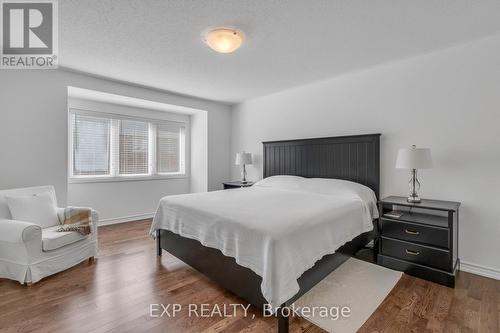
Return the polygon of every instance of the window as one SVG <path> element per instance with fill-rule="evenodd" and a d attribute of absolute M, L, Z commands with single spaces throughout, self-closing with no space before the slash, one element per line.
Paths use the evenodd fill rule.
<path fill-rule="evenodd" d="M 73 136 L 73 175 L 83 176 L 84 175 L 110 175 L 110 120 L 108 119 L 87 116 L 75 115 L 72 122 Z"/>
<path fill-rule="evenodd" d="M 120 121 L 119 142 L 119 174 L 135 174 L 140 175 L 149 174 L 149 125 L 147 122 L 124 120 Z"/>
<path fill-rule="evenodd" d="M 182 176 L 186 174 L 186 123 L 170 121 L 137 118 L 71 109 L 70 114 L 70 178 L 74 180 L 115 180 L 177 176 Z"/>
<path fill-rule="evenodd" d="M 159 174 L 163 173 L 180 172 L 184 168 L 181 154 L 183 143 L 181 140 L 184 136 L 182 128 L 174 127 L 163 124 L 159 124 L 157 132 L 157 170 Z"/>

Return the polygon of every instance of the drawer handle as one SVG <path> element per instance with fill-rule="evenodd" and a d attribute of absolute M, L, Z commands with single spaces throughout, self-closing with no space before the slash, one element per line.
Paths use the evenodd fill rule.
<path fill-rule="evenodd" d="M 415 251 L 414 251 L 406 249 L 406 253 L 410 255 L 418 256 L 420 253 L 421 252 Z"/>
<path fill-rule="evenodd" d="M 418 231 L 414 231 L 406 229 L 405 228 L 405 233 L 413 235 L 419 235 L 419 232 Z"/>

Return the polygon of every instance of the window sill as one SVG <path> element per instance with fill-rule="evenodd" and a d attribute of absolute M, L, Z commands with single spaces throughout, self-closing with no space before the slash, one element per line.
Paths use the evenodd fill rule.
<path fill-rule="evenodd" d="M 68 184 L 89 183 L 99 183 L 114 182 L 147 181 L 161 180 L 176 179 L 185 179 L 190 177 L 186 174 L 169 174 L 171 175 L 139 176 L 131 176 L 109 177 L 73 177 L 68 179 Z"/>

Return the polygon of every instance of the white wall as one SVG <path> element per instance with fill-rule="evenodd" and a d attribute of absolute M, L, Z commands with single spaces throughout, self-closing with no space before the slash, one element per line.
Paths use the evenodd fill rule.
<path fill-rule="evenodd" d="M 230 131 L 228 130 L 231 116 L 229 105 L 140 87 L 59 69 L 60 70 L 2 70 L 0 76 L 0 189 L 47 184 L 54 184 L 59 202 L 62 206 L 68 204 L 67 184 L 67 87 L 71 86 L 159 102 L 190 107 L 207 111 L 208 131 L 207 135 L 208 145 L 208 158 L 214 157 L 208 165 L 208 190 L 219 189 L 217 185 L 225 179 L 229 172 Z M 123 189 L 114 202 L 114 206 L 109 208 L 116 216 L 103 216 L 106 218 L 151 212 L 151 204 L 147 206 L 136 202 L 124 201 L 130 193 L 128 189 Z M 160 191 L 152 191 L 146 180 L 136 186 L 137 193 L 147 193 L 155 197 L 160 196 Z M 187 192 L 189 188 L 177 181 L 168 181 L 168 186 L 177 193 Z M 104 182 L 95 193 L 97 199 L 111 195 Z M 81 204 L 72 199 L 72 204 Z M 115 186 L 124 186 L 123 182 Z"/>
<path fill-rule="evenodd" d="M 189 179 L 178 178 L 180 179 L 152 180 L 130 181 L 96 182 L 94 183 L 72 183 L 68 184 L 68 205 L 73 206 L 78 206 L 91 207 L 99 212 L 100 224 L 106 224 L 138 220 L 152 217 L 157 208 L 159 199 L 167 195 L 190 193 Z"/>
<path fill-rule="evenodd" d="M 208 167 L 209 171 L 208 184 L 208 190 L 222 190 L 222 181 L 227 181 L 230 174 L 231 149 L 231 112 L 229 115 L 222 113 L 208 113 Z M 218 144 L 213 144 L 212 142 L 216 142 Z"/>
<path fill-rule="evenodd" d="M 192 115 L 190 123 L 191 127 L 191 166 L 190 192 L 203 192 L 207 191 L 208 187 L 207 171 L 208 167 L 208 150 L 207 143 L 208 125 L 206 112 L 205 112 Z M 217 177 L 213 177 L 215 182 L 221 178 L 227 178 L 228 174 L 228 169 L 226 169 L 224 177 L 219 176 Z M 217 185 L 211 188 L 217 190 Z M 228 158 L 228 155 L 223 158 Z M 228 131 L 224 132 L 227 134 Z"/>
<path fill-rule="evenodd" d="M 256 154 L 256 163 L 248 169 L 250 179 L 259 179 L 262 175 L 262 141 L 271 140 L 373 133 L 381 133 L 381 195 L 407 195 L 407 171 L 394 169 L 397 148 L 413 145 L 432 148 L 435 165 L 434 169 L 421 171 L 422 197 L 461 201 L 460 220 L 460 256 L 466 269 L 500 277 L 500 62 L 500 35 L 490 38 L 426 55 L 278 93 L 246 102 L 234 107 L 232 156 L 236 151 L 243 150 Z M 233 166 L 232 172 L 233 178 L 239 178 L 239 169 Z"/>

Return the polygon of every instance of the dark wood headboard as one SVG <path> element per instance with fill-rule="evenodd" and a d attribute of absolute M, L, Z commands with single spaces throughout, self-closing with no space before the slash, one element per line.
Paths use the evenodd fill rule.
<path fill-rule="evenodd" d="M 360 135 L 291 140 L 263 142 L 264 150 L 264 163 L 263 168 L 264 178 L 275 175 L 294 175 L 311 178 L 334 178 L 358 182 L 371 188 L 379 198 L 380 176 L 380 134 L 370 134 L 368 135 Z"/>

